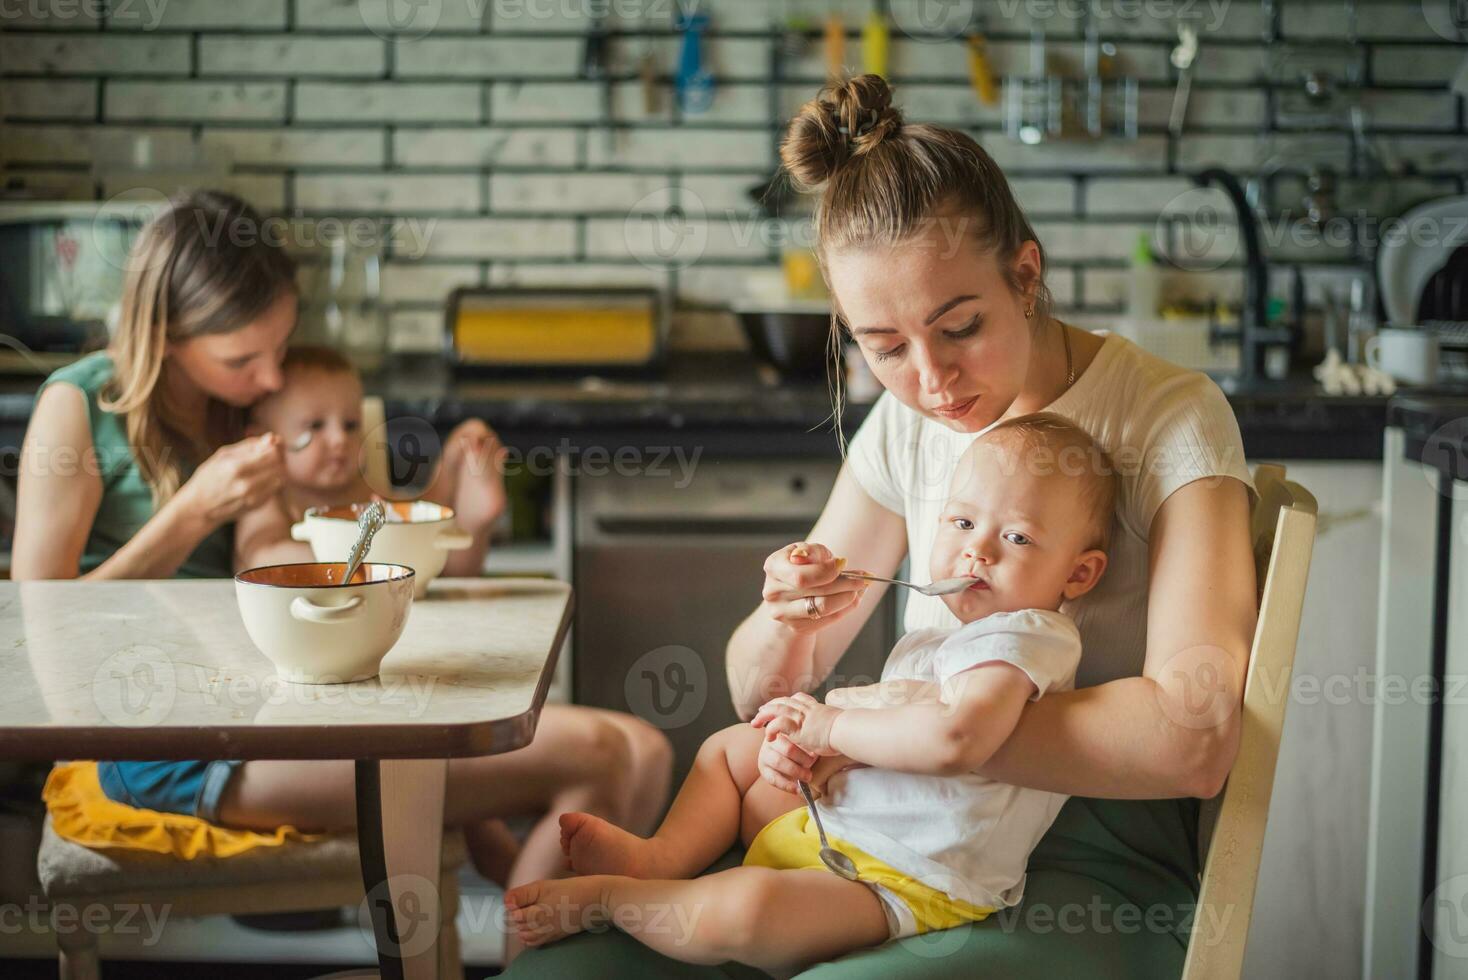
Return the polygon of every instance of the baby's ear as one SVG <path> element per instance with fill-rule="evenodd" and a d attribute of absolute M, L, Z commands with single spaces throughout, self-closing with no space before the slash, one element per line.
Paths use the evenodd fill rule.
<path fill-rule="evenodd" d="M 1064 588 L 1064 595 L 1067 600 L 1073 600 L 1091 591 L 1099 581 L 1108 564 L 1107 555 L 1102 550 L 1093 549 L 1080 553 Z"/>

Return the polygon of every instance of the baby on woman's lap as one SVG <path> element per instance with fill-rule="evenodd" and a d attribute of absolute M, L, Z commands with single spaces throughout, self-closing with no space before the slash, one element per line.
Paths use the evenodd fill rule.
<path fill-rule="evenodd" d="M 1058 415 L 1040 413 L 1002 421 L 978 436 L 960 460 L 937 528 L 929 569 L 932 579 L 972 577 L 972 587 L 942 599 L 961 625 L 911 631 L 894 646 L 879 684 L 831 691 L 824 704 L 803 693 L 766 702 L 749 725 L 735 725 L 708 738 L 661 828 L 647 840 L 582 812 L 561 817 L 562 847 L 577 877 L 530 883 L 505 895 L 511 925 L 526 945 L 543 945 L 606 920 L 664 955 L 695 963 L 741 962 L 774 972 L 796 969 L 887 940 L 976 921 L 1021 901 L 1028 858 L 1066 797 L 992 781 L 976 773 L 1014 730 L 1026 702 L 1073 686 L 1082 646 L 1075 624 L 1059 607 L 1092 590 L 1103 573 L 1117 487 L 1110 462 L 1088 434 Z M 814 826 L 792 786 L 786 755 L 772 749 L 784 739 L 814 763 L 794 776 L 811 782 L 831 843 L 855 862 L 861 880 L 851 882 L 824 869 Z M 738 840 L 748 849 L 742 867 L 695 878 Z"/>

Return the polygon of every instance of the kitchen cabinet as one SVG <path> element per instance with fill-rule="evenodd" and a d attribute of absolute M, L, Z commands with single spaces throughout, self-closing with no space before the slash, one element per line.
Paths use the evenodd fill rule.
<path fill-rule="evenodd" d="M 1372 726 L 1371 675 L 1374 670 L 1381 518 L 1382 468 L 1378 463 L 1286 461 L 1287 475 L 1317 496 L 1320 514 L 1259 875 L 1243 975 L 1261 980 L 1313 976 L 1344 980 L 1359 976 Z"/>

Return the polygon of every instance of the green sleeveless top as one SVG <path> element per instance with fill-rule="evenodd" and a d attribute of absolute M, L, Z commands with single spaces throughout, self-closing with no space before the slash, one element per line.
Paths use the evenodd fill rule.
<path fill-rule="evenodd" d="M 48 377 L 37 394 L 56 383 L 67 383 L 81 390 L 86 395 L 92 436 L 104 492 L 85 545 L 80 567 L 82 574 L 93 570 L 133 537 L 154 514 L 152 495 L 128 443 L 123 418 L 99 406 L 102 389 L 113 377 L 114 365 L 107 351 L 98 351 L 56 371 Z M 223 525 L 204 539 L 175 573 L 182 578 L 229 577 L 233 576 L 233 525 Z M 185 469 L 185 478 L 193 471 Z"/>

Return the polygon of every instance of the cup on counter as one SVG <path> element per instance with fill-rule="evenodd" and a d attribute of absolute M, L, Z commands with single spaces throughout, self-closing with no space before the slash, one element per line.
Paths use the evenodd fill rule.
<path fill-rule="evenodd" d="M 1383 372 L 1400 382 L 1421 385 L 1433 384 L 1437 379 L 1439 366 L 1439 340 L 1436 334 L 1420 328 L 1385 327 L 1367 340 L 1364 349 L 1364 357 L 1367 365 Z"/>

